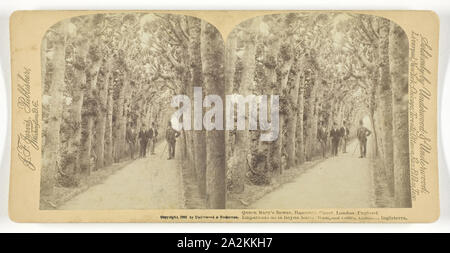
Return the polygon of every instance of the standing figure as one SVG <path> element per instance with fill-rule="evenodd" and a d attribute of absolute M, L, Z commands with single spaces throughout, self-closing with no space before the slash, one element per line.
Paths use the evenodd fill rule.
<path fill-rule="evenodd" d="M 150 139 L 149 141 L 151 146 L 150 147 L 151 150 L 150 151 L 153 156 L 155 153 L 155 147 L 157 142 L 157 138 L 158 132 L 156 127 L 155 122 L 152 122 L 151 127 L 149 131 L 151 132 Z"/>
<path fill-rule="evenodd" d="M 140 141 L 140 157 L 146 157 L 147 150 L 148 138 L 148 131 L 146 131 L 146 127 L 147 126 L 143 125 L 139 133 L 138 137 Z"/>
<path fill-rule="evenodd" d="M 129 124 L 129 125 L 126 132 L 126 140 L 129 146 L 130 153 L 131 159 L 134 159 L 135 145 L 136 139 L 136 135 L 134 127 L 132 127 L 132 124 Z"/>
<path fill-rule="evenodd" d="M 168 144 L 168 153 L 169 155 L 168 160 L 172 159 L 175 157 L 175 153 L 176 139 L 180 134 L 181 133 L 177 131 L 172 128 L 172 125 L 170 121 L 169 120 L 166 130 L 166 140 Z"/>
<path fill-rule="evenodd" d="M 332 143 L 332 154 L 333 156 L 337 156 L 338 152 L 338 148 L 340 140 L 341 134 L 340 130 L 338 129 L 336 121 L 335 123 L 334 121 L 332 130 L 330 131 L 330 135 Z"/>
<path fill-rule="evenodd" d="M 326 158 L 326 154 L 327 136 L 327 130 L 324 122 L 321 122 L 320 126 L 318 130 L 317 136 L 318 140 L 320 143 L 322 151 L 322 154 L 323 158 Z"/>
<path fill-rule="evenodd" d="M 343 125 L 340 130 L 341 131 L 342 141 L 342 151 L 343 153 L 347 153 L 346 148 L 349 136 L 349 129 L 345 120 L 343 121 Z"/>
<path fill-rule="evenodd" d="M 371 133 L 371 131 L 367 129 L 367 128 L 363 126 L 363 122 L 361 119 L 359 122 L 360 125 L 357 131 L 357 137 L 359 141 L 360 149 L 360 158 L 366 157 L 366 153 L 367 147 L 366 149 L 367 141 L 367 135 L 368 137 Z"/>

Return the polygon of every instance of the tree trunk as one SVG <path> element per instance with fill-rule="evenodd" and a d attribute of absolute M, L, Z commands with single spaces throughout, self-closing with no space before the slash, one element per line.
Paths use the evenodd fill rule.
<path fill-rule="evenodd" d="M 40 190 L 42 195 L 48 195 L 52 194 L 56 183 L 57 174 L 59 170 L 59 157 L 60 135 L 61 113 L 64 83 L 65 65 L 65 41 L 66 39 L 64 34 L 67 24 L 64 20 L 55 29 L 56 37 L 52 44 L 53 57 L 51 61 L 53 64 L 53 73 L 51 77 L 49 91 L 49 108 L 46 137 L 43 146 L 41 180 Z"/>
<path fill-rule="evenodd" d="M 126 146 L 125 135 L 126 127 L 124 119 L 124 111 L 125 93 L 124 89 L 126 76 L 124 75 L 123 77 L 119 77 L 121 84 L 116 84 L 119 85 L 117 93 L 117 99 L 115 99 L 114 110 L 114 126 L 113 130 L 114 152 L 114 161 L 119 162 L 123 154 L 126 150 Z"/>
<path fill-rule="evenodd" d="M 113 127 L 113 107 L 114 103 L 113 96 L 113 84 L 114 86 L 113 80 L 108 80 L 109 85 L 107 90 L 108 94 L 107 96 L 106 113 L 105 135 L 105 139 L 104 158 L 105 156 L 104 165 L 106 166 L 111 165 L 113 162 Z"/>
<path fill-rule="evenodd" d="M 280 39 L 273 34 L 272 37 L 268 39 L 268 44 L 269 50 L 268 50 L 265 62 L 266 69 L 265 73 L 267 80 L 269 89 L 266 91 L 269 93 L 281 95 L 279 93 L 279 87 L 277 83 L 277 73 L 276 69 L 277 65 L 279 49 L 281 44 Z M 268 154 L 266 163 L 268 166 L 268 170 L 273 173 L 276 173 L 279 169 L 281 165 L 281 161 L 279 160 L 279 156 L 274 155 L 279 149 L 279 144 L 278 140 L 271 142 L 268 146 Z M 281 124 L 279 127 L 280 130 L 279 135 L 281 134 Z M 281 122 L 281 116 L 280 118 Z"/>
<path fill-rule="evenodd" d="M 249 25 L 250 31 L 245 34 L 242 42 L 245 44 L 242 59 L 242 70 L 241 79 L 239 85 L 239 95 L 245 96 L 252 94 L 251 90 L 253 87 L 253 83 L 255 71 L 255 55 L 256 51 L 255 42 L 255 36 L 252 32 L 256 24 L 257 24 L 254 18 Z M 235 164 L 232 167 L 236 169 L 232 174 L 233 192 L 239 193 L 244 191 L 248 163 L 246 162 L 248 159 L 250 141 L 249 134 L 249 129 L 243 130 L 236 130 L 236 139 L 235 137 L 236 147 L 233 160 Z M 249 122 L 247 116 L 245 119 L 246 128 Z"/>
<path fill-rule="evenodd" d="M 316 120 L 315 119 L 315 108 L 316 102 L 315 102 L 317 90 L 317 81 L 318 75 L 314 74 L 313 80 L 310 80 L 309 86 L 308 88 L 310 92 L 309 96 L 307 100 L 307 104 L 305 106 L 307 116 L 306 119 L 306 126 L 305 133 L 306 131 L 305 146 L 305 158 L 307 161 L 311 161 L 313 157 L 314 153 L 314 149 L 316 138 L 315 140 L 316 133 L 313 131 L 317 131 L 317 125 L 315 125 Z"/>
<path fill-rule="evenodd" d="M 97 158 L 96 165 L 96 169 L 104 168 L 105 162 L 105 135 L 106 129 L 107 115 L 108 107 L 107 109 L 108 93 L 109 86 L 110 66 L 109 61 L 105 60 L 99 74 L 99 79 L 97 87 L 98 91 L 97 121 L 96 125 L 95 146 L 95 151 Z"/>
<path fill-rule="evenodd" d="M 314 105 L 312 121 L 311 128 L 311 158 L 312 158 L 317 154 L 319 146 L 317 140 L 318 125 L 319 119 L 319 115 L 320 105 L 322 101 L 321 100 L 323 96 L 324 89 L 321 89 L 321 82 L 324 81 L 320 78 L 318 72 L 315 78 L 315 94 L 314 99 L 315 97 Z"/>
<path fill-rule="evenodd" d="M 289 106 L 287 101 L 288 97 L 287 85 L 291 68 L 294 61 L 294 52 L 292 47 L 289 41 L 281 46 L 279 56 L 279 60 L 281 61 L 281 65 L 279 67 L 279 75 L 277 78 L 279 82 L 278 87 L 278 93 L 280 97 L 281 105 L 280 104 L 279 127 L 279 135 L 276 141 L 277 148 L 274 155 L 279 162 L 278 173 L 282 173 L 286 166 L 285 162 L 283 161 L 284 151 L 284 144 L 283 137 L 284 139 L 285 128 L 284 124 L 287 117 L 288 109 Z"/>
<path fill-rule="evenodd" d="M 76 56 L 77 64 L 75 64 L 74 73 L 74 79 L 75 83 L 71 89 L 73 89 L 73 93 L 71 106 L 70 111 L 70 117 L 73 121 L 73 125 L 78 127 L 73 128 L 73 132 L 70 133 L 72 136 L 67 143 L 68 147 L 68 151 L 73 155 L 74 161 L 74 167 L 78 176 L 81 172 L 80 163 L 80 157 L 81 145 L 82 133 L 81 129 L 82 117 L 82 111 L 84 96 L 84 91 L 87 85 L 86 73 L 87 69 L 87 65 L 86 58 L 88 54 L 89 43 L 84 41 L 78 49 L 79 55 Z"/>
<path fill-rule="evenodd" d="M 123 151 L 121 155 L 120 154 L 120 159 L 123 159 L 131 155 L 131 151 L 128 146 L 126 142 L 127 123 L 131 122 L 129 121 L 129 115 L 131 102 L 132 90 L 130 84 L 130 80 L 131 74 L 127 72 L 125 73 L 124 84 L 124 96 L 123 109 L 122 113 L 123 113 L 120 130 L 121 137 L 120 138 L 123 145 L 121 145 Z M 139 153 L 138 152 L 138 142 L 137 140 L 138 134 L 135 130 L 134 145 L 134 154 L 136 158 Z M 132 127 L 134 126 L 129 126 Z"/>
<path fill-rule="evenodd" d="M 206 176 L 207 208 L 212 209 L 224 209 L 226 201 L 225 176 L 226 165 L 225 160 L 225 139 L 224 130 L 216 130 L 206 132 L 207 158 L 206 157 L 207 166 Z M 204 83 L 206 90 L 205 94 L 214 94 L 220 96 L 224 102 L 224 88 L 224 43 L 220 34 L 211 24 L 202 21 L 201 38 L 201 50 L 202 66 L 204 77 Z"/>
<path fill-rule="evenodd" d="M 393 92 L 392 96 L 393 104 L 393 143 L 395 190 L 395 207 L 403 208 L 412 206 L 411 200 L 410 181 L 409 142 L 408 100 L 408 39 L 402 28 L 391 21 L 389 41 L 390 70 Z"/>
<path fill-rule="evenodd" d="M 91 162 L 93 138 L 93 129 L 96 106 L 96 101 L 94 97 L 94 91 L 96 88 L 98 74 L 102 61 L 99 54 L 98 50 L 98 46 L 94 43 L 89 50 L 89 56 L 91 59 L 92 64 L 88 68 L 88 79 L 87 84 L 85 90 L 85 94 L 83 98 L 83 114 L 81 127 L 82 127 L 81 149 L 80 158 L 80 167 L 81 171 L 85 174 L 90 175 L 92 167 Z"/>
<path fill-rule="evenodd" d="M 191 88 L 195 86 L 198 87 L 203 87 L 202 64 L 200 43 L 201 27 L 201 20 L 196 18 L 188 18 L 189 26 L 189 43 L 188 48 L 190 72 L 191 76 Z M 206 152 L 207 154 L 205 139 L 205 132 L 201 125 L 196 127 L 194 125 L 193 138 L 193 144 L 195 167 L 199 189 L 201 196 L 205 196 L 206 192 Z M 199 104 L 200 108 L 203 106 Z"/>
<path fill-rule="evenodd" d="M 68 72 L 72 74 L 72 78 L 66 79 L 66 84 L 64 88 L 71 99 L 70 102 L 66 101 L 63 105 L 62 114 L 62 121 L 60 133 L 61 157 L 60 165 L 61 167 L 60 183 L 64 186 L 73 186 L 79 183 L 78 182 L 80 173 L 80 164 L 79 160 L 80 156 L 81 124 L 82 111 L 83 91 L 86 85 L 86 75 L 85 62 L 88 49 L 86 41 L 83 42 L 76 52 L 72 52 L 72 57 L 75 59 L 74 64 L 66 66 L 66 73 Z"/>
<path fill-rule="evenodd" d="M 225 66 L 225 70 L 226 94 L 232 94 L 233 92 L 236 68 L 236 64 L 237 58 L 236 53 L 237 39 L 235 34 L 230 34 L 227 39 Z M 227 162 L 233 157 L 234 147 L 235 131 L 226 131 L 226 144 L 227 142 L 226 148 Z M 227 178 L 232 184 L 231 178 L 228 177 L 229 173 L 232 169 L 228 163 L 227 170 Z"/>

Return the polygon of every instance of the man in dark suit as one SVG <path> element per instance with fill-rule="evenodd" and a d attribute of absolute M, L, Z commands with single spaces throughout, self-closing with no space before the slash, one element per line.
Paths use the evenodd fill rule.
<path fill-rule="evenodd" d="M 135 142 L 136 136 L 134 128 L 132 124 L 130 123 L 129 122 L 126 132 L 126 140 L 129 146 L 129 148 L 131 159 L 134 159 L 135 146 Z"/>
<path fill-rule="evenodd" d="M 146 129 L 145 125 L 143 125 L 139 133 L 138 137 L 140 141 L 140 157 L 146 157 L 147 148 L 148 140 L 148 132 Z"/>
<path fill-rule="evenodd" d="M 357 137 L 359 141 L 360 149 L 360 158 L 362 158 L 366 157 L 367 147 L 367 138 L 371 133 L 372 132 L 365 127 L 364 128 L 363 122 L 364 121 L 360 120 L 360 125 L 357 131 Z"/>
<path fill-rule="evenodd" d="M 327 130 L 324 122 L 321 122 L 320 126 L 319 127 L 317 135 L 318 141 L 319 141 L 321 145 L 322 153 L 323 158 L 326 158 L 326 153 L 327 135 Z"/>
<path fill-rule="evenodd" d="M 175 156 L 175 150 L 176 142 L 176 138 L 179 137 L 180 133 L 181 132 L 177 131 L 174 129 L 172 127 L 171 121 L 169 121 L 166 130 L 166 140 L 168 144 L 168 151 L 169 155 L 168 160 L 173 159 Z"/>
<path fill-rule="evenodd" d="M 341 131 L 338 129 L 337 124 L 335 121 L 333 124 L 333 127 L 330 132 L 330 135 L 332 143 L 332 154 L 333 156 L 337 156 L 338 152 L 338 148 L 341 136 Z"/>

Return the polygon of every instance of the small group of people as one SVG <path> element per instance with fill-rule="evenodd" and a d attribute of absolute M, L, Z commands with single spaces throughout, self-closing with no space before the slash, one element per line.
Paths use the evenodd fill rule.
<path fill-rule="evenodd" d="M 326 158 L 327 142 L 329 136 L 331 139 L 331 144 L 332 148 L 331 152 L 332 156 L 337 156 L 340 145 L 342 148 L 342 153 L 347 153 L 347 144 L 349 139 L 350 131 L 347 122 L 343 121 L 341 128 L 334 122 L 330 131 L 328 132 L 325 121 L 320 123 L 317 134 L 317 138 L 321 146 L 322 152 L 322 156 Z M 140 157 L 146 157 L 147 151 L 147 147 L 150 143 L 151 154 L 155 154 L 155 149 L 158 133 L 155 123 L 153 122 L 148 130 L 144 124 L 142 127 L 137 136 L 140 142 Z M 165 131 L 165 136 L 168 147 L 168 160 L 174 159 L 175 155 L 176 139 L 180 136 L 180 132 L 173 129 L 171 122 L 170 120 Z M 359 142 L 360 152 L 360 158 L 366 157 L 367 149 L 367 138 L 372 132 L 365 127 L 361 119 L 357 131 L 357 137 Z M 134 159 L 136 134 L 133 127 L 129 126 L 126 132 L 126 140 L 129 145 L 131 159 Z"/>
<path fill-rule="evenodd" d="M 367 138 L 371 133 L 372 132 L 365 127 L 364 128 L 363 122 L 361 119 L 359 123 L 360 125 L 357 131 L 357 137 L 359 142 L 360 152 L 360 158 L 362 158 L 366 157 L 367 149 Z"/>
<path fill-rule="evenodd" d="M 139 157 L 144 158 L 147 154 L 147 147 L 149 146 L 150 150 L 150 154 L 155 155 L 155 148 L 157 141 L 158 131 L 155 122 L 152 122 L 151 126 L 148 129 L 145 124 L 142 125 L 140 130 L 138 134 L 136 134 L 136 130 L 132 123 L 127 124 L 126 137 L 126 141 L 128 145 L 131 159 L 135 159 L 136 145 L 136 141 L 139 140 Z M 180 132 L 173 129 L 170 120 L 165 131 L 165 137 L 167 142 L 168 148 L 168 160 L 173 159 L 175 155 L 176 138 L 180 136 Z"/>
<path fill-rule="evenodd" d="M 326 155 L 326 151 L 328 136 L 331 138 L 331 156 L 337 156 L 340 145 L 342 148 L 342 153 L 347 153 L 347 145 L 349 138 L 350 132 L 347 121 L 343 121 L 342 127 L 338 127 L 338 123 L 334 122 L 331 129 L 328 134 L 328 131 L 325 122 L 321 122 L 317 134 L 317 138 L 321 146 L 322 151 L 322 155 L 325 159 Z M 360 148 L 360 158 L 366 157 L 367 136 L 371 135 L 371 131 L 364 127 L 362 119 L 359 121 L 360 126 L 357 131 L 357 137 L 359 142 Z"/>
<path fill-rule="evenodd" d="M 151 154 L 155 154 L 155 147 L 157 140 L 158 133 L 156 125 L 153 121 L 151 126 L 147 128 L 145 124 L 142 125 L 140 130 L 137 135 L 135 129 L 130 122 L 129 126 L 126 132 L 126 140 L 129 146 L 129 148 L 131 159 L 135 159 L 136 141 L 136 136 L 139 141 L 139 145 L 140 151 L 138 156 L 142 158 L 147 156 L 147 146 L 150 145 L 150 150 Z"/>

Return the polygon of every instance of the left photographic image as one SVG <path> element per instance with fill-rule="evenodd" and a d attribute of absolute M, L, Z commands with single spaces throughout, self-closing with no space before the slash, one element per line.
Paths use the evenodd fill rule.
<path fill-rule="evenodd" d="M 194 17 L 179 15 L 139 13 L 79 15 L 59 22 L 49 28 L 42 40 L 41 56 L 42 72 L 42 162 L 40 193 L 40 209 L 180 209 L 185 207 L 183 177 L 190 178 L 190 172 L 183 173 L 181 166 L 193 167 L 193 148 L 187 149 L 194 140 L 192 133 L 173 130 L 169 118 L 176 109 L 169 106 L 173 95 L 190 93 L 194 83 L 202 83 L 205 71 L 212 68 L 211 75 L 222 70 L 223 61 L 216 56 L 224 53 L 221 34 L 211 25 Z M 223 199 L 215 201 L 219 207 L 224 205 L 224 191 L 217 193 Z M 204 133 L 200 132 L 202 144 L 206 149 Z M 188 163 L 180 163 L 180 158 Z"/>

